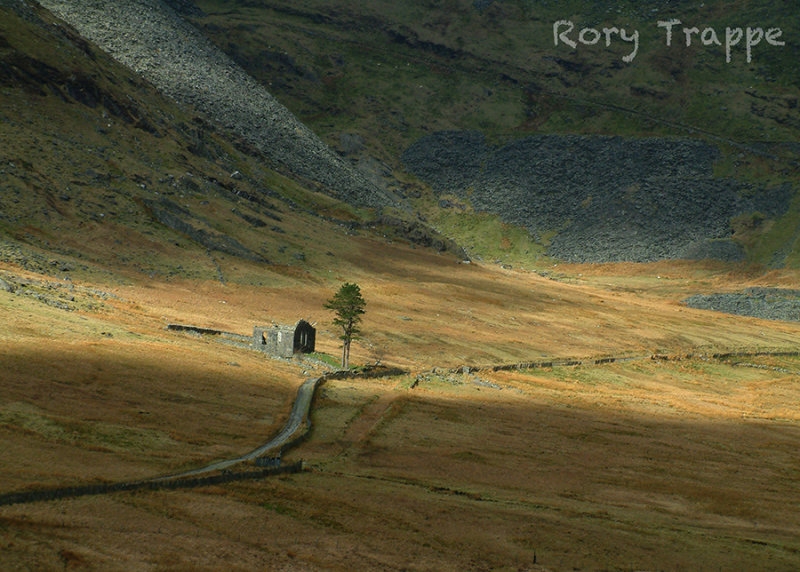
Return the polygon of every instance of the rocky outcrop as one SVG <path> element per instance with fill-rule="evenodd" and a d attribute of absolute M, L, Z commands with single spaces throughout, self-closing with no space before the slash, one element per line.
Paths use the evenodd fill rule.
<path fill-rule="evenodd" d="M 176 13 L 170 6 L 186 11 L 193 5 L 179 0 L 41 0 L 40 4 L 64 20 L 119 61 L 144 77 L 174 100 L 193 107 L 248 141 L 268 158 L 296 174 L 320 185 L 327 192 L 351 204 L 379 207 L 397 203 L 394 198 L 368 181 L 328 147 L 259 84 Z"/>
<path fill-rule="evenodd" d="M 10 280 L 6 280 L 0 277 L 0 291 L 5 292 L 12 293 L 16 292 L 16 285 L 12 282 Z"/>
<path fill-rule="evenodd" d="M 731 239 L 731 217 L 757 211 L 770 218 L 786 212 L 793 191 L 789 185 L 766 189 L 713 176 L 713 165 L 719 154 L 718 148 L 700 141 L 687 139 L 628 139 L 620 137 L 564 135 L 531 136 L 500 146 L 491 146 L 479 132 L 439 132 L 420 139 L 402 155 L 406 167 L 440 194 L 453 194 L 470 200 L 476 210 L 499 214 L 504 221 L 526 227 L 537 240 L 549 241 L 548 254 L 561 259 L 578 262 L 631 261 L 639 262 L 675 258 L 716 258 L 735 261 L 743 256 L 743 249 Z"/>
<path fill-rule="evenodd" d="M 752 287 L 740 293 L 724 293 L 701 295 L 696 295 L 683 300 L 683 304 L 692 308 L 710 310 L 739 315 L 771 320 L 800 321 L 800 290 L 759 287 Z"/>
<path fill-rule="evenodd" d="M 200 228 L 203 222 L 194 217 L 191 212 L 165 198 L 158 200 L 143 200 L 142 202 L 155 220 L 169 228 L 204 246 L 210 251 L 216 251 L 257 262 L 268 263 L 269 261 L 261 255 L 252 251 L 230 236 L 208 229 Z"/>

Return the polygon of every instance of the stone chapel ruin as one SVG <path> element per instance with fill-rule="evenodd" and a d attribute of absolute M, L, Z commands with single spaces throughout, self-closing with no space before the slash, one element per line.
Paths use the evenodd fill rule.
<path fill-rule="evenodd" d="M 315 351 L 315 337 L 316 331 L 314 327 L 304 320 L 300 320 L 294 326 L 276 325 L 267 327 L 259 326 L 254 327 L 252 344 L 254 349 L 261 351 L 273 356 L 290 358 L 297 353 L 311 353 Z"/>

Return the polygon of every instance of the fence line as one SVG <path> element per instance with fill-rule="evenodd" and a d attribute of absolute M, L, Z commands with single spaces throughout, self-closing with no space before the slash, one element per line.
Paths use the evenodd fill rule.
<path fill-rule="evenodd" d="M 618 362 L 641 360 L 678 361 L 689 359 L 725 359 L 737 357 L 757 357 L 761 356 L 784 357 L 795 357 L 800 356 L 800 351 L 776 350 L 760 350 L 758 351 L 735 351 L 674 354 L 652 354 L 636 356 L 628 356 L 593 358 L 586 359 L 574 358 L 551 359 L 509 364 L 475 366 L 465 365 L 447 369 L 435 368 L 429 373 L 466 373 L 484 371 L 506 371 L 524 369 L 538 369 L 556 367 L 582 366 L 599 365 Z"/>

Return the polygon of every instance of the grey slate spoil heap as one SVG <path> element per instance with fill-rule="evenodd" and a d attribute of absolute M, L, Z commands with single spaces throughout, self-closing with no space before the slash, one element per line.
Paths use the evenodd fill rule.
<path fill-rule="evenodd" d="M 380 207 L 396 203 L 394 199 L 361 176 L 350 164 L 340 158 L 257 82 L 166 4 L 158 0 L 41 0 L 41 4 L 111 55 L 115 59 L 146 78 L 165 94 L 178 102 L 190 105 L 226 128 L 240 135 L 266 156 L 297 174 L 322 185 L 329 193 L 351 204 Z"/>

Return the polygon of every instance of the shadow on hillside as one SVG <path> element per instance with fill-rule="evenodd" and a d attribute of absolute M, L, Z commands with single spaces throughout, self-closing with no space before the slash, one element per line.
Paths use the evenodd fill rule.
<path fill-rule="evenodd" d="M 267 441 L 283 424 L 294 400 L 296 387 L 280 373 L 271 380 L 267 369 L 244 367 L 235 362 L 225 362 L 213 352 L 183 351 L 178 347 L 102 342 L 19 349 L 0 355 L 0 429 L 8 453 L 0 461 L 0 479 L 10 484 L 59 484 L 96 479 L 123 480 L 148 477 L 243 454 Z"/>

